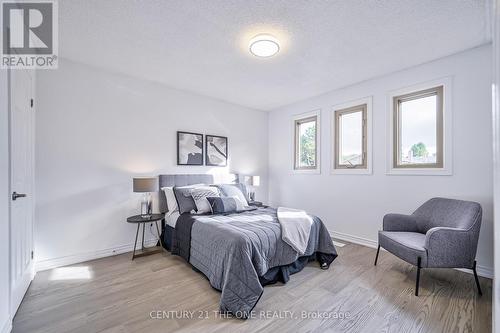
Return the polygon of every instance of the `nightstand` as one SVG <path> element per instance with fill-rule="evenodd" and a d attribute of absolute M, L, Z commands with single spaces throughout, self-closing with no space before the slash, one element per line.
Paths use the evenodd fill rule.
<path fill-rule="evenodd" d="M 137 215 L 127 218 L 127 222 L 137 224 L 137 229 L 135 238 L 134 247 L 132 258 L 133 261 L 136 258 L 154 254 L 159 253 L 163 251 L 161 246 L 156 246 L 148 248 L 144 248 L 144 241 L 145 227 L 147 223 L 154 223 L 156 227 L 158 235 L 158 242 L 162 245 L 161 236 L 157 223 L 157 222 L 163 220 L 166 214 L 153 214 L 149 217 L 142 217 L 141 215 Z M 142 223 L 142 235 L 141 252 L 136 255 L 136 247 L 138 238 L 139 230 Z"/>
<path fill-rule="evenodd" d="M 248 202 L 249 206 L 253 206 L 258 207 L 267 208 L 268 206 L 263 204 L 262 202 L 256 201 L 250 201 Z"/>

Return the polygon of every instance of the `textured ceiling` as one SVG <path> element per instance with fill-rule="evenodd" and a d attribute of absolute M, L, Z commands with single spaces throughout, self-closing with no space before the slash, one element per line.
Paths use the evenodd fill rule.
<path fill-rule="evenodd" d="M 59 0 L 59 42 L 60 56 L 137 77 L 160 82 L 172 87 L 190 91 L 253 108 L 268 110 L 327 92 L 334 89 L 435 59 L 486 43 L 490 41 L 487 0 L 282 0 L 268 1 L 232 0 L 156 0 L 133 1 L 129 0 Z M 248 40 L 260 33 L 272 33 L 281 41 L 281 51 L 277 56 L 266 59 L 255 58 L 248 51 Z"/>

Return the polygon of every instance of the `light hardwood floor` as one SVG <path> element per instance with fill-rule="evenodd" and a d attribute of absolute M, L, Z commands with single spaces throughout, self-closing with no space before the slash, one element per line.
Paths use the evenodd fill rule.
<path fill-rule="evenodd" d="M 175 332 L 406 332 L 491 332 L 491 280 L 480 278 L 484 294 L 481 298 L 476 293 L 473 275 L 449 269 L 423 269 L 421 276 L 420 297 L 414 297 L 415 268 L 386 252 L 381 252 L 378 265 L 373 267 L 375 249 L 349 244 L 339 249 L 339 256 L 327 271 L 320 270 L 315 262 L 311 263 L 301 272 L 293 276 L 287 285 L 279 284 L 265 287 L 264 293 L 254 311 L 256 318 L 245 320 L 221 318 L 216 316 L 220 293 L 210 287 L 208 281 L 200 274 L 195 272 L 180 258 L 163 253 L 130 261 L 130 253 L 37 273 L 14 319 L 13 332 Z M 165 318 L 169 311 L 194 311 L 194 316 L 209 314 L 209 319 L 152 319 L 151 314 L 158 317 L 157 310 Z M 303 310 L 308 315 L 320 313 L 332 318 L 302 320 Z M 285 318 L 266 318 L 265 310 L 268 317 L 280 316 Z M 79 275 L 80 279 L 68 279 Z"/>

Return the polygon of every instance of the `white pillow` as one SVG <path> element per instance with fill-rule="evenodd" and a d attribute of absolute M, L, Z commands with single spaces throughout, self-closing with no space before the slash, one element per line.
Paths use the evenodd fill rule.
<path fill-rule="evenodd" d="M 178 210 L 177 199 L 176 201 L 175 195 L 173 189 L 173 187 L 163 187 L 162 189 L 164 192 L 166 197 L 168 212 L 167 211 L 167 216 L 171 215 L 173 213 Z"/>
<path fill-rule="evenodd" d="M 237 205 L 236 209 L 239 211 L 241 211 L 245 209 L 245 203 L 243 202 L 242 201 L 240 197 L 238 196 L 231 196 L 231 198 L 234 198 L 236 202 L 236 207 Z"/>
<path fill-rule="evenodd" d="M 218 189 L 214 187 L 210 186 L 205 186 L 201 187 L 197 187 L 191 190 L 190 193 L 195 203 L 197 210 L 197 214 L 207 213 L 211 213 L 211 207 L 207 197 L 219 197 L 220 195 Z"/>
<path fill-rule="evenodd" d="M 243 184 L 219 184 L 221 185 L 217 185 L 223 196 L 230 197 L 232 197 L 237 196 L 244 206 L 248 206 L 248 202 L 247 201 L 244 192 L 243 194 L 244 189 Z"/>

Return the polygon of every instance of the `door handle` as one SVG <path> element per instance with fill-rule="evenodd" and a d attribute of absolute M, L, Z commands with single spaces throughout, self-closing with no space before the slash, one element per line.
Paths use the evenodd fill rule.
<path fill-rule="evenodd" d="M 12 194 L 12 200 L 14 201 L 19 198 L 22 198 L 27 196 L 26 194 L 18 193 L 14 191 Z"/>

